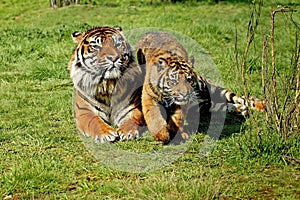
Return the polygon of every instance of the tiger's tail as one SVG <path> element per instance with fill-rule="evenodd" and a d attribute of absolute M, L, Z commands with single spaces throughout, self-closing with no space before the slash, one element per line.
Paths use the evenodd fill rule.
<path fill-rule="evenodd" d="M 199 95 L 199 99 L 203 98 L 203 93 L 209 93 L 209 96 L 205 96 L 210 100 L 211 106 L 210 110 L 218 110 L 222 105 L 223 109 L 225 107 L 228 112 L 240 114 L 244 116 L 248 115 L 249 113 L 249 109 L 251 109 L 255 111 L 262 112 L 266 111 L 266 103 L 265 101 L 258 98 L 252 96 L 248 98 L 247 98 L 243 96 L 241 97 L 237 95 L 233 92 L 221 87 L 215 85 L 201 76 L 198 76 L 199 90 L 200 90 Z M 208 91 L 203 91 L 203 90 L 207 90 Z"/>

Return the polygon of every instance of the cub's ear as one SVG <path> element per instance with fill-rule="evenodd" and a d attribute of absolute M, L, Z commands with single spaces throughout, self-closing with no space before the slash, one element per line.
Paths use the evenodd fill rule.
<path fill-rule="evenodd" d="M 190 65 L 194 68 L 195 61 L 194 56 L 190 56 L 188 62 L 189 60 Z"/>
<path fill-rule="evenodd" d="M 85 32 L 81 33 L 82 32 L 73 32 L 71 36 L 72 36 L 72 38 L 75 43 L 79 43 L 82 39 L 84 34 L 85 34 Z"/>
<path fill-rule="evenodd" d="M 112 27 L 116 30 L 118 30 L 120 32 L 122 32 L 123 31 L 121 27 L 122 26 L 116 26 Z"/>

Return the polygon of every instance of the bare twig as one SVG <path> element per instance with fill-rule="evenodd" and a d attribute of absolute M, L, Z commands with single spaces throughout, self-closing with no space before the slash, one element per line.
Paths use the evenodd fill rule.
<path fill-rule="evenodd" d="M 241 68 L 242 80 L 245 98 L 248 99 L 248 93 L 246 83 L 246 61 L 251 44 L 253 42 L 256 31 L 259 24 L 259 22 L 261 10 L 262 1 L 259 1 L 258 8 L 254 8 L 251 14 L 250 19 L 248 25 L 247 37 L 247 41 L 246 48 L 245 48 L 243 56 L 242 55 Z"/>
<path fill-rule="evenodd" d="M 266 37 L 263 33 L 263 37 L 262 42 L 263 43 L 262 48 L 262 62 L 261 66 L 262 70 L 261 69 L 262 83 L 262 94 L 265 94 L 266 92 L 266 81 L 264 80 L 269 80 L 265 78 L 268 76 L 267 66 L 268 60 L 267 62 L 268 56 L 268 42 Z M 266 99 L 266 96 L 264 96 L 264 99 Z"/>
<path fill-rule="evenodd" d="M 238 70 L 239 68 L 239 60 L 238 45 L 238 35 L 237 30 L 236 28 L 235 37 L 234 50 L 235 56 L 236 66 Z"/>
<path fill-rule="evenodd" d="M 262 42 L 263 43 L 262 48 L 262 59 L 261 68 L 262 92 L 264 100 L 271 99 L 271 95 L 269 90 L 268 90 L 270 87 L 269 75 L 268 64 L 268 55 L 269 57 L 268 50 L 268 37 L 263 34 L 262 33 L 263 37 Z M 266 119 L 268 124 L 272 123 L 273 124 L 274 124 L 272 116 L 273 116 L 273 108 L 271 103 L 270 102 L 266 104 L 266 111 L 267 109 L 266 115 Z"/>
<path fill-rule="evenodd" d="M 278 133 L 280 133 L 281 126 L 280 123 L 278 108 L 278 103 L 276 87 L 276 77 L 275 58 L 275 42 L 274 38 L 275 24 L 275 15 L 277 11 L 272 11 L 271 14 L 271 31 L 270 35 L 271 45 L 271 60 L 272 78 L 272 84 L 273 96 L 272 94 L 273 100 L 273 106 L 272 110 L 274 110 L 275 111 L 271 114 L 274 114 L 276 118 L 275 122 Z"/>
<path fill-rule="evenodd" d="M 296 10 L 291 8 L 292 7 L 279 7 L 279 8 L 272 11 L 271 14 L 271 31 L 270 35 L 271 45 L 271 65 L 272 73 L 271 77 L 272 81 L 272 95 L 273 99 L 272 104 L 272 113 L 275 117 L 275 122 L 277 131 L 280 137 L 282 136 L 281 133 L 282 128 L 283 124 L 283 120 L 284 116 L 283 115 L 279 110 L 279 105 L 277 93 L 276 74 L 276 70 L 275 61 L 276 63 L 275 56 L 276 55 L 275 48 L 275 41 L 274 37 L 275 33 L 275 17 L 276 13 L 281 12 L 296 12 Z M 283 108 L 284 109 L 286 105 L 288 95 L 287 95 L 284 101 Z"/>

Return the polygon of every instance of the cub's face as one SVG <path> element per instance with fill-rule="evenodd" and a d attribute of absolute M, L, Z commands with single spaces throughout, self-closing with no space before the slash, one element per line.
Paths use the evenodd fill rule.
<path fill-rule="evenodd" d="M 95 77 L 100 77 L 103 79 L 115 79 L 120 77 L 128 64 L 132 55 L 132 52 L 130 47 L 123 36 L 119 27 L 109 28 L 111 27 L 98 27 L 83 33 L 74 32 L 72 36 L 74 41 L 77 42 L 77 49 L 75 57 L 75 61 L 77 65 L 77 67 Z"/>
<path fill-rule="evenodd" d="M 189 102 L 194 100 L 196 96 L 196 92 L 194 91 L 194 87 L 196 83 L 196 76 L 193 70 L 191 65 L 184 59 L 178 58 L 170 58 L 158 57 L 154 62 L 151 73 L 150 80 L 151 84 L 156 84 L 158 88 L 162 95 L 163 99 L 167 105 L 175 104 L 180 105 L 184 105 Z"/>

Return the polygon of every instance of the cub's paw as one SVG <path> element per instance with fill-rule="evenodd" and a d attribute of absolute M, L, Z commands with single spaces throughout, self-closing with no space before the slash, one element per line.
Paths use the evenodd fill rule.
<path fill-rule="evenodd" d="M 166 127 L 162 129 L 157 133 L 158 134 L 153 135 L 154 139 L 158 141 L 162 141 L 164 144 L 168 144 L 170 140 L 170 134 L 167 128 Z"/>
<path fill-rule="evenodd" d="M 189 135 L 188 133 L 184 132 L 182 132 L 181 135 L 182 139 L 187 140 L 188 140 L 190 136 Z"/>
<path fill-rule="evenodd" d="M 179 131 L 173 136 L 175 137 L 171 138 L 168 144 L 173 145 L 177 145 L 182 144 L 188 141 L 190 137 L 191 136 L 187 133 L 185 132 Z"/>

